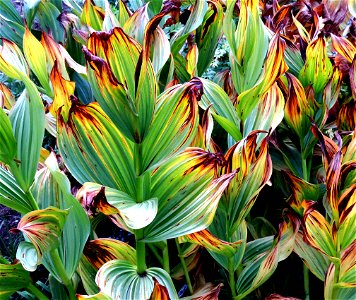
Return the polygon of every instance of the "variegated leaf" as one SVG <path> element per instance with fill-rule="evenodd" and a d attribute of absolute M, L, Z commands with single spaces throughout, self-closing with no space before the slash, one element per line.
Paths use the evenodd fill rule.
<path fill-rule="evenodd" d="M 6 264 L 0 263 L 0 298 L 5 299 L 9 299 L 11 295 L 17 291 L 26 287 L 30 284 L 30 273 L 24 269 L 20 263 L 14 264 Z"/>

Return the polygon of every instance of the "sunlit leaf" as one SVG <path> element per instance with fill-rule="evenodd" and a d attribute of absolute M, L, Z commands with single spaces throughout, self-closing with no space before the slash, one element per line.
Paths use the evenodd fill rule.
<path fill-rule="evenodd" d="M 94 30 L 99 31 L 102 29 L 103 20 L 104 20 L 105 13 L 104 9 L 98 6 L 96 6 L 93 0 L 85 0 L 81 16 L 81 22 L 88 25 L 94 29 Z"/>

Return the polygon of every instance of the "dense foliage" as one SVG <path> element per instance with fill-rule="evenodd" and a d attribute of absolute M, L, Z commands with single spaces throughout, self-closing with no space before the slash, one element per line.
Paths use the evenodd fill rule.
<path fill-rule="evenodd" d="M 4 0 L 0 2 L 0 108 L 0 204 L 18 212 L 22 217 L 11 232 L 18 239 L 23 236 L 14 256 L 0 254 L 0 297 L 6 299 L 16 294 L 27 299 L 176 299 L 226 299 L 262 298 L 271 299 L 293 299 L 276 294 L 264 295 L 258 290 L 290 255 L 295 258 L 282 267 L 304 279 L 304 292 L 287 295 L 310 298 L 309 280 L 324 282 L 324 299 L 350 299 L 356 295 L 356 241 L 355 237 L 356 207 L 356 6 L 353 0 L 329 1 L 185 0 L 126 1 L 88 0 L 43 0 L 15 2 Z M 296 256 L 301 265 L 305 269 L 295 267 Z"/>

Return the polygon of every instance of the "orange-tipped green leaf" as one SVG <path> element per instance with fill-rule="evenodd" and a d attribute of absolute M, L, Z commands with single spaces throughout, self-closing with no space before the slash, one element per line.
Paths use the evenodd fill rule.
<path fill-rule="evenodd" d="M 165 91 L 158 99 L 154 118 L 142 145 L 142 168 L 146 169 L 170 157 L 177 152 L 181 151 L 191 143 L 196 133 L 198 126 L 198 102 L 203 92 L 202 82 L 198 78 L 194 78 L 190 81 L 182 85 L 175 86 Z"/>
<path fill-rule="evenodd" d="M 234 255 L 242 242 L 243 241 L 231 242 L 231 243 L 221 240 L 212 234 L 209 230 L 205 229 L 205 230 L 200 231 L 179 237 L 178 239 L 180 243 L 187 242 L 194 243 L 200 245 L 213 252 L 219 253 L 229 257 L 230 256 Z"/>
<path fill-rule="evenodd" d="M 159 283 L 154 277 L 154 288 L 150 297 L 150 300 L 169 300 L 169 293 L 166 287 L 160 284 Z"/>
<path fill-rule="evenodd" d="M 294 76 L 288 73 L 286 74 L 288 81 L 288 90 L 289 94 L 286 102 L 285 111 L 285 119 L 288 125 L 293 131 L 297 133 L 300 138 L 304 138 L 304 137 L 310 129 L 310 125 L 309 116 L 313 116 L 312 111 L 308 104 L 304 89 L 299 80 Z"/>
<path fill-rule="evenodd" d="M 84 249 L 83 254 L 94 267 L 98 270 L 101 266 L 107 262 L 115 259 L 128 261 L 135 265 L 136 261 L 136 254 L 135 249 L 126 243 L 122 242 L 118 240 L 107 238 L 99 238 L 101 239 L 92 240 L 87 243 Z"/>
<path fill-rule="evenodd" d="M 356 49 L 355 45 L 345 38 L 341 36 L 337 36 L 331 33 L 331 36 L 332 44 L 335 50 L 344 57 L 351 63 L 353 61 L 356 54 Z"/>
<path fill-rule="evenodd" d="M 79 104 L 74 98 L 67 123 L 59 116 L 57 128 L 58 128 L 58 147 L 65 163 L 73 176 L 81 183 L 92 181 L 109 187 L 116 188 L 125 192 L 130 195 L 135 195 L 135 174 L 133 162 L 132 144 L 120 133 L 97 103 L 92 103 L 86 106 Z"/>
<path fill-rule="evenodd" d="M 58 247 L 59 243 L 59 239 L 61 235 L 67 216 L 69 212 L 66 210 L 62 210 L 55 207 L 49 207 L 42 210 L 38 210 L 32 211 L 23 216 L 18 224 L 17 228 L 12 230 L 13 232 L 17 232 L 21 231 L 32 243 L 35 247 L 40 258 L 43 254 L 54 249 Z"/>
<path fill-rule="evenodd" d="M 52 97 L 52 92 L 51 88 L 49 84 L 49 78 L 48 74 L 47 69 L 46 55 L 45 50 L 41 43 L 40 43 L 26 26 L 23 43 L 24 54 L 29 65 L 48 95 Z"/>
<path fill-rule="evenodd" d="M 326 255 L 330 257 L 336 257 L 336 248 L 334 236 L 333 232 L 332 227 L 320 213 L 313 208 L 311 204 L 304 201 L 303 205 L 306 209 L 304 216 L 305 229 L 304 233 L 304 237 L 307 243 L 308 243 L 319 251 Z"/>
<path fill-rule="evenodd" d="M 306 61 L 304 66 L 299 75 L 299 78 L 304 87 L 311 85 L 313 88 L 316 95 L 320 94 L 330 79 L 333 71 L 331 62 L 326 52 L 326 44 L 325 40 L 321 35 L 308 45 L 306 52 Z"/>
<path fill-rule="evenodd" d="M 67 121 L 70 107 L 71 107 L 70 96 L 74 94 L 75 84 L 74 82 L 68 81 L 64 79 L 59 69 L 59 62 L 55 61 L 54 65 L 50 74 L 50 77 L 54 92 L 54 97 L 53 102 L 50 107 L 50 111 L 53 116 L 57 116 L 59 108 L 61 108 L 61 114 L 65 121 Z"/>

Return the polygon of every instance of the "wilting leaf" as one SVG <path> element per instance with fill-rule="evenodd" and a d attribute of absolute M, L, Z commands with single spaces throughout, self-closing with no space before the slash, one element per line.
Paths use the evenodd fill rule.
<path fill-rule="evenodd" d="M 304 87 L 311 85 L 313 88 L 316 95 L 320 94 L 330 79 L 332 75 L 332 65 L 327 55 L 326 50 L 326 44 L 325 40 L 321 35 L 318 38 L 314 40 L 308 45 L 306 53 L 306 62 L 304 66 L 299 75 L 299 78 Z"/>
<path fill-rule="evenodd" d="M 34 73 L 38 79 L 42 86 L 46 91 L 49 96 L 52 96 L 52 92 L 51 88 L 49 84 L 49 78 L 47 70 L 46 57 L 45 49 L 39 41 L 35 37 L 26 26 L 23 43 L 24 53 L 27 61 L 31 69 Z"/>
<path fill-rule="evenodd" d="M 219 157 L 211 153 L 206 152 L 198 148 L 189 148 L 181 154 L 171 159 L 152 172 L 151 187 L 151 197 L 158 197 L 158 212 L 156 217 L 151 224 L 144 228 L 144 239 L 148 241 L 157 241 L 195 232 L 206 228 L 211 222 L 215 213 L 216 208 L 222 193 L 234 176 L 234 173 L 228 174 L 213 180 L 213 177 L 220 162 Z"/>
<path fill-rule="evenodd" d="M 191 81 L 182 85 L 175 86 L 165 91 L 158 99 L 154 118 L 142 145 L 142 166 L 143 170 L 153 166 L 161 161 L 170 157 L 174 154 L 182 150 L 192 142 L 198 126 L 198 101 L 203 93 L 201 80 L 194 78 Z"/>
<path fill-rule="evenodd" d="M 90 227 L 89 220 L 80 204 L 71 193 L 71 187 L 68 178 L 59 169 L 55 154 L 52 152 L 45 162 L 45 167 L 36 173 L 36 179 L 32 187 L 32 192 L 37 201 L 40 208 L 44 209 L 50 206 L 55 206 L 63 210 L 69 209 L 69 213 L 66 219 L 59 241 L 58 251 L 62 260 L 63 265 L 68 277 L 72 277 L 77 268 L 85 244 L 89 235 Z M 56 268 L 51 265 L 51 258 L 49 254 L 45 254 L 41 261 L 58 281 L 61 277 Z"/>
<path fill-rule="evenodd" d="M 0 154 L 0 161 L 6 163 L 4 164 L 9 164 L 15 157 L 17 153 L 16 141 L 12 131 L 11 123 L 10 123 L 9 119 L 2 108 L 0 108 L 0 142 L 2 146 L 1 145 Z"/>
<path fill-rule="evenodd" d="M 0 264 L 0 298 L 4 299 L 8 299 L 14 293 L 19 290 L 28 286 L 30 282 L 30 273 L 24 269 L 20 263 L 15 264 Z"/>
<path fill-rule="evenodd" d="M 32 243 L 35 247 L 40 258 L 43 254 L 56 248 L 59 244 L 59 240 L 68 212 L 54 207 L 49 207 L 42 210 L 35 210 L 30 212 L 23 216 L 15 229 L 10 229 L 15 233 L 21 231 Z"/>
<path fill-rule="evenodd" d="M 311 204 L 304 201 L 303 205 L 306 209 L 304 215 L 305 229 L 304 236 L 307 242 L 318 250 L 330 257 L 336 257 L 336 248 L 332 230 L 331 226 L 322 215 L 311 206 Z"/>
<path fill-rule="evenodd" d="M 215 236 L 211 234 L 207 229 L 200 231 L 179 237 L 178 239 L 180 243 L 184 242 L 188 242 L 198 244 L 213 252 L 217 253 L 222 254 L 228 257 L 234 255 L 242 242 L 243 241 L 239 241 L 230 243 L 219 239 Z"/>
<path fill-rule="evenodd" d="M 58 148 L 65 163 L 73 176 L 81 183 L 92 181 L 109 187 L 116 188 L 125 192 L 130 195 L 135 195 L 135 173 L 133 163 L 132 143 L 127 140 L 117 129 L 112 123 L 97 103 L 92 103 L 86 106 L 73 102 L 71 108 L 67 123 L 60 116 L 58 122 Z"/>
<path fill-rule="evenodd" d="M 35 271 L 40 262 L 37 251 L 35 247 L 32 243 L 24 241 L 22 241 L 19 245 L 16 252 L 16 257 L 21 263 L 24 269 L 31 272 Z"/>
<path fill-rule="evenodd" d="M 136 263 L 136 250 L 126 243 L 122 242 L 118 240 L 107 238 L 99 238 L 101 239 L 92 240 L 87 243 L 84 249 L 83 254 L 87 259 L 96 269 L 100 269 L 101 266 L 107 262 L 113 260 L 124 260 L 134 264 Z"/>
<path fill-rule="evenodd" d="M 352 63 L 353 60 L 355 55 L 356 55 L 356 47 L 350 41 L 345 38 L 340 36 L 340 37 L 333 34 L 331 34 L 331 36 L 332 44 L 335 50 L 348 60 L 348 62 Z"/>
<path fill-rule="evenodd" d="M 96 277 L 96 282 L 103 293 L 114 299 L 149 299 L 154 289 L 154 279 L 156 279 L 160 285 L 162 285 L 168 289 L 169 299 L 178 299 L 178 297 L 170 277 L 164 270 L 157 268 L 150 268 L 146 270 L 145 274 L 138 274 L 137 271 L 136 266 L 126 261 L 112 260 L 102 266 L 99 270 Z"/>

